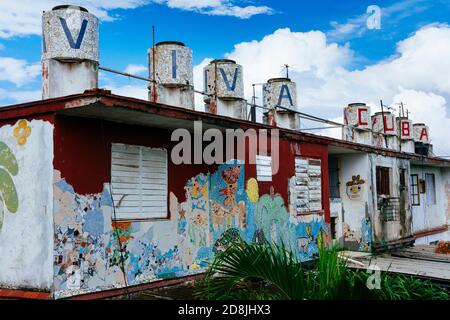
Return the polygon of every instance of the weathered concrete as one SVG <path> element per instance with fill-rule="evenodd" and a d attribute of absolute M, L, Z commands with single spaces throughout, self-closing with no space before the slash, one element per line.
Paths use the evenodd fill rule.
<path fill-rule="evenodd" d="M 51 290 L 53 283 L 52 269 L 53 257 L 52 251 L 53 227 L 53 193 L 52 184 L 53 168 L 52 164 L 53 154 L 53 125 L 46 121 L 36 120 L 29 122 L 25 120 L 21 120 L 13 125 L 5 125 L 0 128 L 0 143 L 5 144 L 12 155 L 8 160 L 5 149 L 0 152 L 0 184 L 2 188 L 0 192 L 0 218 L 3 222 L 0 228 L 0 287 L 7 288 L 21 288 L 45 290 Z M 16 194 L 16 201 L 11 195 L 11 191 Z M 11 166 L 13 162 L 17 163 L 15 168 Z M 7 184 L 9 180 L 13 185 Z"/>

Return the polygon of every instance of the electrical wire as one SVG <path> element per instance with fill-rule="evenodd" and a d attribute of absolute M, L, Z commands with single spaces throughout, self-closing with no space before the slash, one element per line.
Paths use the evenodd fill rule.
<path fill-rule="evenodd" d="M 338 122 L 326 119 L 308 114 L 289 108 L 284 107 L 277 105 L 276 108 L 296 114 L 298 114 L 300 118 L 330 125 L 343 128 L 345 127 L 354 128 L 354 126 L 350 125 L 343 124 Z M 155 84 L 157 81 L 152 79 L 134 75 L 111 69 L 99 66 L 99 69 L 105 71 L 145 81 Z M 193 92 L 206 96 L 213 97 L 217 98 L 216 94 L 212 93 L 207 93 L 203 91 L 196 90 L 191 84 L 185 84 L 193 88 Z M 390 136 L 384 132 L 376 131 L 371 129 L 365 128 L 358 128 L 359 131 L 365 131 L 384 136 Z M 245 100 L 247 106 L 254 107 L 265 110 L 269 111 L 272 109 L 267 107 L 259 105 L 255 103 L 250 103 Z M 299 131 L 303 131 L 300 128 Z"/>

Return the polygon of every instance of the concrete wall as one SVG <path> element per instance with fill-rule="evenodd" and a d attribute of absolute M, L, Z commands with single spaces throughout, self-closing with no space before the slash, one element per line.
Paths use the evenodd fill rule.
<path fill-rule="evenodd" d="M 406 160 L 398 158 L 387 157 L 379 155 L 371 154 L 369 158 L 371 170 L 372 188 L 371 193 L 372 205 L 374 212 L 372 222 L 373 220 L 373 239 L 380 244 L 387 242 L 409 237 L 412 235 L 412 220 L 409 197 L 409 185 L 408 181 L 410 173 L 409 160 Z M 377 166 L 389 167 L 391 169 L 390 180 L 390 196 L 404 199 L 400 202 L 400 212 L 399 219 L 394 221 L 385 221 L 381 213 L 377 208 L 376 171 Z M 407 181 L 406 189 L 402 191 L 400 189 L 400 169 L 406 169 L 405 174 Z"/>
<path fill-rule="evenodd" d="M 435 175 L 436 204 L 427 204 L 426 199 L 426 193 L 420 193 L 420 206 L 412 206 L 413 224 L 413 232 L 416 233 L 445 226 L 450 222 L 449 207 L 448 208 L 450 191 L 450 175 L 448 169 L 444 168 L 425 166 L 419 166 L 411 165 L 411 174 L 418 174 L 418 179 L 424 179 L 427 173 Z M 417 239 L 415 244 L 427 244 L 434 241 L 450 239 L 450 234 L 448 231 L 438 234 L 425 236 Z"/>
<path fill-rule="evenodd" d="M 342 239 L 340 239 L 340 243 L 350 250 L 369 250 L 372 238 L 371 221 L 370 177 L 369 172 L 370 172 L 368 154 L 363 154 L 344 154 L 337 156 L 339 169 L 339 178 L 340 186 L 339 190 L 342 208 L 341 212 L 338 218 L 337 224 L 342 226 Z"/>
<path fill-rule="evenodd" d="M 349 250 L 370 251 L 373 244 L 394 241 L 411 236 L 411 213 L 409 201 L 409 188 L 400 192 L 400 168 L 406 169 L 406 179 L 409 179 L 409 161 L 395 158 L 372 154 L 356 153 L 334 155 L 338 158 L 340 190 L 340 199 L 331 199 L 332 211 L 337 217 L 337 232 L 340 244 Z M 398 219 L 394 221 L 385 221 L 377 206 L 376 171 L 376 166 L 390 167 L 390 185 L 391 197 L 398 197 L 402 199 L 400 205 L 401 210 L 398 214 Z"/>
<path fill-rule="evenodd" d="M 327 147 L 294 144 L 286 140 L 281 142 L 280 151 L 287 160 L 269 183 L 256 181 L 256 166 L 235 161 L 218 166 L 174 165 L 169 162 L 169 219 L 154 221 L 126 221 L 114 223 L 112 219 L 114 212 L 109 191 L 110 173 L 110 143 L 114 142 L 165 148 L 171 149 L 170 131 L 106 123 L 102 134 L 99 121 L 59 117 L 56 123 L 55 147 L 54 204 L 55 233 L 54 252 L 54 289 L 56 298 L 111 288 L 122 287 L 125 283 L 124 276 L 129 285 L 189 275 L 203 272 L 214 254 L 224 249 L 232 240 L 241 239 L 248 242 L 273 241 L 291 246 L 301 260 L 310 259 L 317 251 L 317 240 L 324 236 L 327 230 L 325 218 L 328 214 L 328 204 L 324 200 L 324 213 L 300 218 L 289 210 L 288 195 L 288 182 L 294 171 L 294 153 L 322 158 L 323 181 L 327 181 Z M 328 199 L 328 185 L 323 185 L 323 199 Z M 92 139 L 93 135 L 105 139 Z M 125 276 L 121 271 L 123 261 Z M 74 130 L 82 126 L 84 130 Z M 121 252 L 118 237 L 122 246 Z"/>
<path fill-rule="evenodd" d="M 52 286 L 52 265 L 53 259 L 52 250 L 53 228 L 53 201 L 52 183 L 53 175 L 53 126 L 49 121 L 37 120 L 28 121 L 23 119 L 13 123 L 0 127 L 0 247 L 0 287 L 50 290 Z"/>

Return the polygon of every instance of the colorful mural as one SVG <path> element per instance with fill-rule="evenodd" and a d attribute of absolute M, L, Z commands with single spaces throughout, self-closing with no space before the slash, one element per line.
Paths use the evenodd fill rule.
<path fill-rule="evenodd" d="M 27 121 L 22 119 L 23 120 L 19 120 L 13 131 L 13 135 L 17 140 L 18 145 L 23 145 L 27 142 L 27 138 L 30 136 L 31 132 L 31 126 L 28 125 Z"/>
<path fill-rule="evenodd" d="M 346 182 L 346 193 L 349 199 L 352 200 L 360 200 L 365 190 L 364 191 L 365 180 L 361 179 L 360 175 L 353 175 L 351 181 Z"/>
<path fill-rule="evenodd" d="M 17 161 L 15 156 L 9 147 L 4 143 L 0 141 L 0 232 L 3 225 L 4 216 L 4 212 L 5 208 L 11 213 L 16 213 L 18 208 L 18 197 L 15 185 L 13 180 L 11 176 L 17 175 L 19 170 Z"/>
<path fill-rule="evenodd" d="M 55 211 L 55 287 L 58 297 L 96 290 L 124 286 L 123 269 L 129 286 L 154 280 L 184 276 L 204 271 L 215 254 L 224 250 L 232 243 L 272 241 L 290 246 L 302 260 L 310 259 L 317 251 L 317 239 L 320 233 L 326 230 L 322 216 L 309 217 L 306 222 L 298 218 L 293 224 L 282 197 L 273 190 L 269 194 L 259 195 L 257 181 L 251 178 L 245 183 L 244 164 L 235 160 L 219 166 L 216 172 L 196 175 L 186 182 L 185 191 L 186 200 L 180 203 L 173 193 L 169 193 L 170 220 L 143 222 L 112 222 L 113 212 L 111 198 L 106 184 L 102 194 L 84 196 L 76 194 L 72 187 L 63 179 L 57 178 L 54 185 L 55 201 L 54 207 Z"/>
<path fill-rule="evenodd" d="M 0 287 L 13 288 L 35 288 L 42 291 L 51 290 L 53 283 L 52 279 L 53 219 L 52 209 L 53 195 L 52 189 L 53 173 L 53 126 L 49 121 L 34 119 L 30 121 L 19 119 L 15 123 L 5 124 L 0 128 L 0 258 Z"/>

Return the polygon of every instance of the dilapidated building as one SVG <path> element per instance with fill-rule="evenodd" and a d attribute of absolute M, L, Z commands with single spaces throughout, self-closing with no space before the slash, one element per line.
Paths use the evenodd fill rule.
<path fill-rule="evenodd" d="M 234 241 L 283 243 L 291 247 L 301 261 L 314 259 L 319 241 L 333 241 L 351 250 L 369 251 L 393 246 L 448 238 L 449 161 L 417 152 L 425 147 L 419 136 L 416 143 L 396 126 L 391 133 L 384 114 L 371 120 L 369 110 L 362 104 L 348 106 L 344 112 L 357 116 L 346 118 L 343 140 L 309 134 L 299 131 L 295 85 L 288 79 L 270 79 L 265 87 L 265 104 L 269 107 L 264 124 L 246 120 L 247 104 L 243 97 L 243 68 L 231 60 L 216 60 L 205 68 L 205 93 L 206 113 L 194 110 L 192 79 L 192 51 L 179 42 L 164 42 L 149 51 L 149 101 L 120 96 L 97 88 L 98 72 L 98 26 L 96 18 L 85 10 L 58 7 L 44 14 L 43 100 L 0 108 L 0 288 L 13 292 L 27 291 L 43 297 L 63 298 L 86 294 L 97 297 L 138 290 L 160 283 L 184 281 L 205 271 L 213 256 Z M 207 143 L 189 146 L 189 161 L 175 162 L 173 154 L 178 148 L 172 134 L 181 127 L 187 135 L 200 134 L 203 142 L 212 128 L 224 134 L 224 144 L 233 146 L 221 162 L 197 161 Z M 226 136 L 227 129 L 244 134 Z M 380 118 L 383 132 L 378 129 Z"/>

